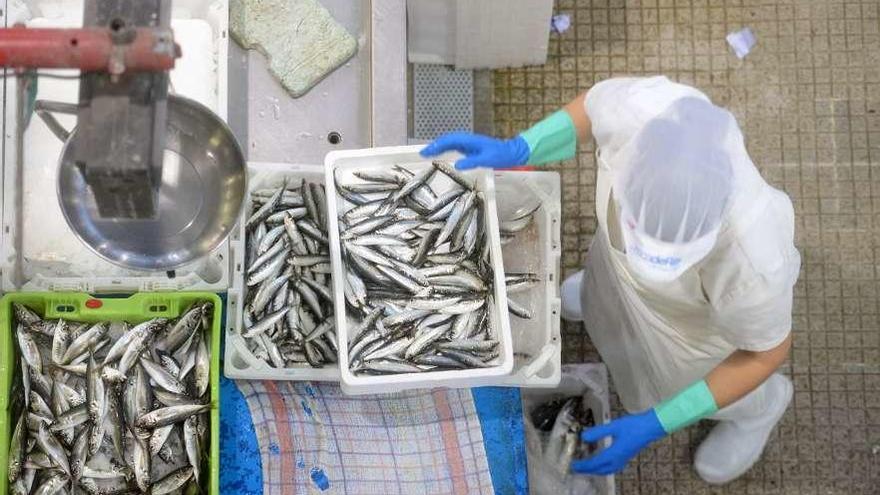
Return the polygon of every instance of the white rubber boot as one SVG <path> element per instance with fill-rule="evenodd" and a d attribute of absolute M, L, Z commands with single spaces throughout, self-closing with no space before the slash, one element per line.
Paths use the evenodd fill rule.
<path fill-rule="evenodd" d="M 708 483 L 717 485 L 727 483 L 741 476 L 757 462 L 773 429 L 785 412 L 792 398 L 794 387 L 788 378 L 780 374 L 772 374 L 762 386 L 766 387 L 762 397 L 752 400 L 747 396 L 731 406 L 731 412 L 719 411 L 719 416 L 731 416 L 731 419 L 721 419 L 697 449 L 694 462 L 695 468 L 700 477 Z"/>
<path fill-rule="evenodd" d="M 561 288 L 561 316 L 563 320 L 576 322 L 583 321 L 583 316 L 581 302 L 581 293 L 584 270 L 581 270 L 576 273 L 566 278 L 563 282 Z"/>

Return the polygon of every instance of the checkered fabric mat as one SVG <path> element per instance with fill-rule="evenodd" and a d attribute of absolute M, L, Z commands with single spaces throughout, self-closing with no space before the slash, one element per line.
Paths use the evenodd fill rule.
<path fill-rule="evenodd" d="M 337 385 L 300 382 L 237 381 L 238 385 L 249 406 L 262 458 L 264 494 L 320 493 L 371 494 L 491 494 L 493 488 L 480 425 L 470 390 L 425 390 L 378 396 L 344 396 Z"/>

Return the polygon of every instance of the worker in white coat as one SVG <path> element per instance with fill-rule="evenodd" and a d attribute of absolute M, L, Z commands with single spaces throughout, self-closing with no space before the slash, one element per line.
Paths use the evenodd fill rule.
<path fill-rule="evenodd" d="M 611 436 L 611 446 L 591 457 L 573 462 L 573 471 L 595 474 L 615 473 L 650 443 L 706 417 L 719 421 L 695 453 L 695 469 L 705 481 L 721 485 L 741 475 L 758 460 L 771 432 L 791 401 L 793 388 L 789 379 L 775 372 L 790 353 L 793 288 L 799 272 L 800 256 L 794 245 L 794 217 L 790 198 L 765 182 L 750 159 L 735 118 L 696 89 L 661 77 L 612 79 L 601 82 L 562 109 L 512 139 L 504 140 L 466 133 L 447 134 L 424 148 L 425 157 L 453 149 L 466 155 L 456 164 L 459 169 L 540 164 L 575 157 L 577 143 L 594 136 L 597 147 L 596 213 L 598 224 L 583 270 L 565 280 L 562 287 L 563 318 L 584 321 L 587 332 L 608 367 L 621 402 L 630 414 L 584 432 L 582 438 L 590 443 Z"/>

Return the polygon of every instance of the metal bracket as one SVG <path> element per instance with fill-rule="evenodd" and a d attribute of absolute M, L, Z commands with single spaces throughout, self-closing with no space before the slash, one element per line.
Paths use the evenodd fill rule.
<path fill-rule="evenodd" d="M 44 100 L 36 100 L 34 104 L 34 111 L 44 122 L 50 130 L 56 137 L 63 142 L 67 141 L 71 133 L 56 119 L 53 113 L 76 115 L 79 110 L 79 106 L 74 104 Z"/>
<path fill-rule="evenodd" d="M 134 40 L 136 28 L 151 28 L 162 32 L 170 29 L 170 0 L 85 0 L 83 27 L 105 27 L 110 29 L 114 44 L 109 72 L 84 72 L 81 77 L 77 129 L 72 138 L 77 140 L 74 158 L 93 192 L 100 216 L 104 218 L 128 218 L 147 219 L 155 216 L 161 177 L 167 115 L 168 72 L 125 72 L 125 47 Z"/>

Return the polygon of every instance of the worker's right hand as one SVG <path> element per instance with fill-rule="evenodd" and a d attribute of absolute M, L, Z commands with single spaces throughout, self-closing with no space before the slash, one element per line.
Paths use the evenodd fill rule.
<path fill-rule="evenodd" d="M 572 471 L 583 474 L 600 475 L 607 475 L 619 472 L 625 468 L 628 462 L 649 444 L 667 435 L 653 408 L 644 412 L 620 417 L 608 423 L 588 429 L 582 432 L 581 441 L 595 443 L 606 437 L 612 437 L 612 444 L 591 457 L 573 462 L 571 466 Z"/>
<path fill-rule="evenodd" d="M 530 149 L 526 141 L 520 136 L 505 140 L 495 138 L 483 135 L 463 132 L 453 132 L 441 136 L 420 151 L 422 156 L 429 157 L 453 150 L 464 154 L 465 158 L 458 160 L 454 166 L 459 170 L 467 170 L 477 167 L 500 168 L 507 168 L 525 165 L 529 159 Z"/>

